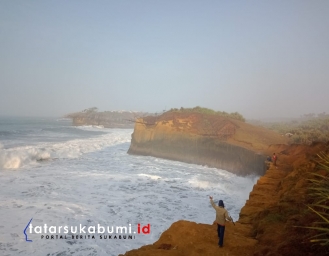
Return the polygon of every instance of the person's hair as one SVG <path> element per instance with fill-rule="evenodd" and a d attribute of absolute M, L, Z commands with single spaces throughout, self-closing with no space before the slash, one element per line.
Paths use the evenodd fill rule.
<path fill-rule="evenodd" d="M 218 206 L 222 206 L 224 208 L 225 207 L 224 204 L 223 200 L 219 200 L 218 205 Z"/>

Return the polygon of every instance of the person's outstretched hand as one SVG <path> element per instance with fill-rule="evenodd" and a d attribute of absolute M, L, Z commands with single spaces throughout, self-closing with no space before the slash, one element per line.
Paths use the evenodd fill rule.
<path fill-rule="evenodd" d="M 214 198 L 211 196 L 208 197 L 212 200 Z"/>

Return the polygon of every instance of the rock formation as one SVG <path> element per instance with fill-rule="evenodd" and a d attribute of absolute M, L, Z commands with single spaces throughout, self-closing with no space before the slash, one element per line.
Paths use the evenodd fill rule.
<path fill-rule="evenodd" d="M 132 135 L 131 145 L 128 152 L 130 154 L 147 155 L 190 163 L 205 165 L 222 169 L 241 175 L 257 174 L 261 175 L 265 173 L 266 169 L 264 164 L 266 156 L 265 151 L 270 144 L 285 143 L 287 139 L 276 133 L 261 127 L 253 126 L 241 121 L 217 115 L 210 115 L 192 112 L 184 113 L 170 111 L 158 116 L 150 116 L 137 119 L 135 125 L 134 132 Z"/>

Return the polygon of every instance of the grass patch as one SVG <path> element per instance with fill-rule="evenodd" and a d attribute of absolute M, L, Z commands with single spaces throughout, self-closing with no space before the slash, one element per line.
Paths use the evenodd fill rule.
<path fill-rule="evenodd" d="M 238 120 L 245 122 L 245 118 L 239 113 L 238 112 L 228 113 L 224 111 L 216 111 L 208 108 L 204 108 L 199 106 L 192 108 L 185 108 L 181 107 L 180 109 L 176 108 L 173 108 L 168 111 L 171 112 L 188 113 L 192 112 L 209 115 L 216 115 L 230 118 Z"/>
<path fill-rule="evenodd" d="M 315 236 L 311 237 L 310 241 L 314 243 L 319 243 L 320 245 L 328 247 L 329 245 L 329 156 L 323 153 L 319 154 L 319 162 L 318 169 L 321 169 L 321 172 L 316 172 L 312 173 L 312 178 L 308 180 L 311 182 L 310 191 L 310 195 L 313 201 L 308 207 L 313 213 L 317 215 L 318 221 L 314 222 L 312 226 L 307 227 L 305 228 L 311 229 L 317 231 L 317 234 Z"/>

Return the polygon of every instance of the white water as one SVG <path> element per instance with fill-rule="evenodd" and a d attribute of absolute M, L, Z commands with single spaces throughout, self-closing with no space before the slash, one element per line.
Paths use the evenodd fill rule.
<path fill-rule="evenodd" d="M 130 141 L 129 137 L 125 136 L 120 136 L 123 132 L 119 130 L 115 130 L 103 135 L 91 138 L 70 140 L 71 141 L 56 143 L 39 143 L 38 145 L 17 147 L 4 150 L 0 148 L 0 168 L 9 169 L 16 169 L 22 166 L 32 164 L 36 164 L 36 161 L 51 159 L 64 158 L 77 158 L 83 154 L 91 152 L 98 151 L 106 147 Z M 113 136 L 113 132 L 117 132 L 117 136 Z M 81 128 L 85 130 L 85 127 Z"/>
<path fill-rule="evenodd" d="M 97 134 L 99 128 L 85 127 L 90 134 L 83 134 L 75 139 L 75 133 L 82 130 L 70 128 L 69 134 L 70 139 L 59 139 L 58 132 L 52 141 L 39 140 L 33 142 L 22 139 L 15 143 L 7 138 L 2 141 L 3 147 L 0 152 L 2 166 L 0 166 L 0 211 L 1 215 L 0 232 L 0 250 L 2 255 L 117 255 L 131 249 L 155 242 L 163 231 L 167 229 L 173 222 L 182 219 L 209 224 L 213 222 L 215 214 L 209 203 L 208 195 L 213 195 L 215 199 L 222 199 L 231 215 L 236 221 L 240 210 L 248 197 L 256 178 L 239 177 L 223 170 L 144 156 L 131 156 L 126 153 L 129 147 L 132 130 L 102 129 L 103 133 Z M 122 226 L 131 224 L 135 227 L 137 223 L 145 224 L 151 223 L 151 235 L 137 235 L 131 240 L 102 240 L 98 239 L 66 240 L 41 240 L 38 234 L 28 235 L 34 242 L 26 242 L 23 231 L 32 217 L 32 225 L 52 225 L 56 226 L 67 225 L 72 226 L 81 224 L 89 226 L 100 224 L 106 226 Z M 49 160 L 45 161 L 35 161 L 41 158 Z"/>

